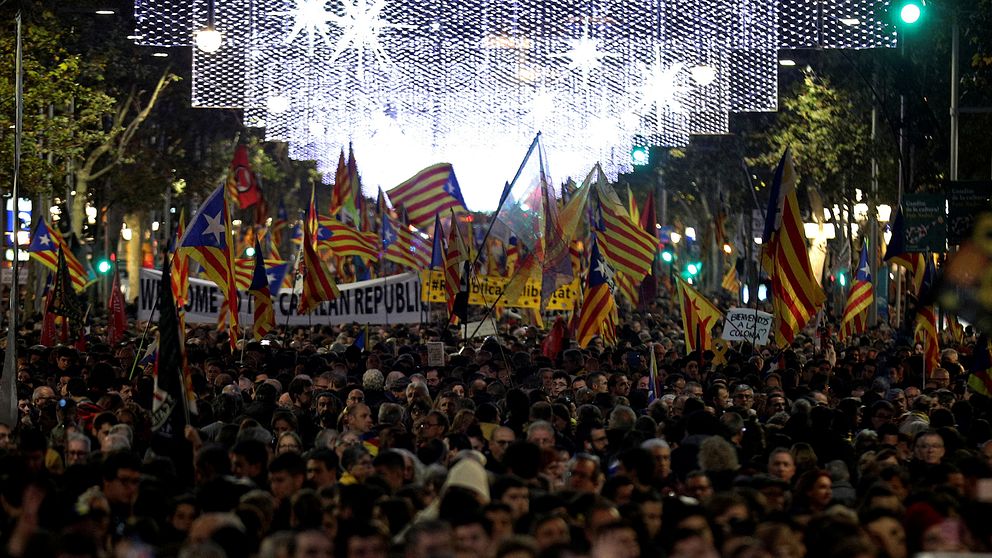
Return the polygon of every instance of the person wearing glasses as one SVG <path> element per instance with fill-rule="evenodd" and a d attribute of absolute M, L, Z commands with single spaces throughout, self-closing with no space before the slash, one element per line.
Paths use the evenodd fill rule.
<path fill-rule="evenodd" d="M 733 405 L 747 411 L 748 413 L 752 413 L 754 402 L 754 392 L 750 385 L 744 384 L 738 384 L 734 390 L 733 399 Z"/>
<path fill-rule="evenodd" d="M 109 454 L 105 459 L 101 467 L 102 481 L 102 491 L 111 507 L 111 532 L 118 537 L 123 534 L 123 530 L 132 514 L 132 507 L 138 496 L 141 477 L 141 463 L 138 457 L 130 452 L 122 451 Z"/>
<path fill-rule="evenodd" d="M 441 411 L 433 410 L 414 424 L 418 447 L 424 446 L 433 440 L 442 439 L 446 433 L 449 425 L 447 417 Z"/>

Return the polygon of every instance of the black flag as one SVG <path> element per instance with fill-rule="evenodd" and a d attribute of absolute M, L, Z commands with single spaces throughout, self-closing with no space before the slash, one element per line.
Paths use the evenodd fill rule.
<path fill-rule="evenodd" d="M 185 401 L 183 386 L 183 365 L 181 339 L 178 316 L 171 289 L 171 278 L 169 258 L 165 258 L 159 289 L 160 301 L 158 307 L 159 315 L 158 330 L 159 340 L 154 372 L 154 391 L 152 413 L 152 428 L 180 437 L 186 424 Z"/>

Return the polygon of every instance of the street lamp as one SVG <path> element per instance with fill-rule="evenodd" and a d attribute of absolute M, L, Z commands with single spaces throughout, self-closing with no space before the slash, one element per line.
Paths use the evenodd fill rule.
<path fill-rule="evenodd" d="M 203 29 L 199 30 L 195 33 L 194 40 L 196 45 L 199 50 L 205 53 L 215 53 L 222 45 L 223 38 L 221 32 L 215 29 L 211 24 Z"/>
<path fill-rule="evenodd" d="M 199 50 L 205 53 L 213 53 L 221 48 L 223 40 L 222 34 L 215 27 L 215 11 L 214 0 L 208 0 L 207 5 L 207 26 L 195 32 L 194 37 L 194 42 Z"/>

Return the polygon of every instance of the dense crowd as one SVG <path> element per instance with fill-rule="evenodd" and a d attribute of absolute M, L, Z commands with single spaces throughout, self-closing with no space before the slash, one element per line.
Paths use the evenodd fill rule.
<path fill-rule="evenodd" d="M 686 352 L 675 313 L 629 313 L 622 319 L 618 346 L 549 348 L 538 329 L 504 322 L 501 335 L 459 344 L 454 330 L 433 325 L 373 328 L 362 348 L 353 343 L 364 328 L 357 325 L 292 330 L 230 351 L 225 335 L 201 326 L 188 330 L 186 352 L 196 401 L 187 425 L 152 431 L 153 360 L 144 358 L 141 336 L 111 347 L 93 332 L 84 348 L 40 346 L 30 323 L 19 335 L 17 382 L 20 416 L 17 424 L 0 424 L 0 548 L 12 556 L 262 556 L 525 558 L 569 556 L 904 557 L 921 551 L 992 552 L 992 431 L 989 400 L 966 389 L 973 333 L 941 354 L 941 366 L 925 375 L 919 349 L 883 326 L 843 347 L 811 328 L 789 348 L 735 346 L 726 351 Z M 445 341 L 446 365 L 430 367 L 426 342 Z M 649 372 L 652 351 L 659 372 L 653 388 Z"/>

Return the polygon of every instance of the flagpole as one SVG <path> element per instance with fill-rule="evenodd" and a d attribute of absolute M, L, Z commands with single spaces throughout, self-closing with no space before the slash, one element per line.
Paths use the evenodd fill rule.
<path fill-rule="evenodd" d="M 153 306 L 153 307 L 146 323 L 141 337 L 139 343 L 129 376 L 129 380 L 132 380 L 138 363 L 141 357 L 141 349 L 143 348 L 152 317 L 158 308 L 159 301 L 157 296 Z"/>
<path fill-rule="evenodd" d="M 19 197 L 19 186 L 23 124 L 23 104 L 22 25 L 22 15 L 19 9 L 15 16 L 16 32 L 15 77 L 15 110 L 14 159 L 11 194 L 13 207 L 12 232 L 13 255 L 11 266 L 10 308 L 5 356 L 3 368 L 3 381 L 5 389 L 0 390 L 0 419 L 12 427 L 17 427 L 18 417 L 16 386 L 17 354 L 16 356 L 19 300 L 19 254 L 18 243 L 19 221 L 17 213 Z"/>
<path fill-rule="evenodd" d="M 517 181 L 521 175 L 528 160 L 537 146 L 542 133 L 538 131 L 526 154 L 518 168 L 512 180 L 506 184 L 500 198 L 498 205 L 489 222 L 486 232 L 481 243 L 484 245 L 488 239 L 496 220 L 496 218 Z M 474 268 L 481 256 L 481 249 L 475 259 L 470 270 Z"/>

